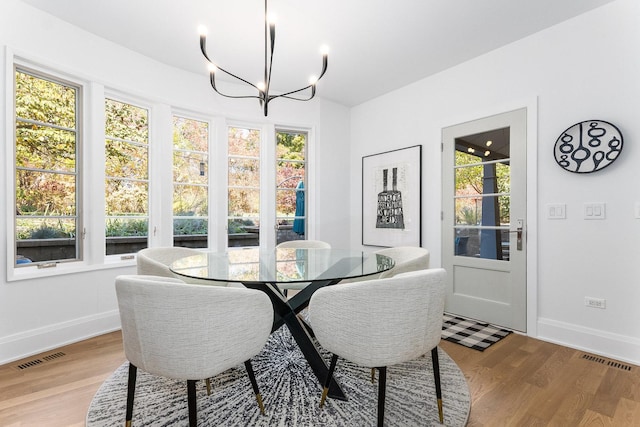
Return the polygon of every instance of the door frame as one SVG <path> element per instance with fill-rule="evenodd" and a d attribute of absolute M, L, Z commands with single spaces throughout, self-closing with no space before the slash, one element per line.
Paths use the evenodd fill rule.
<path fill-rule="evenodd" d="M 443 128 L 492 116 L 519 109 L 526 108 L 526 190 L 526 207 L 527 223 L 525 240 L 527 244 L 526 267 L 526 280 L 527 284 L 526 295 L 526 318 L 527 336 L 537 337 L 538 307 L 538 202 L 538 176 L 537 172 L 538 154 L 538 100 L 536 95 L 528 98 L 513 100 L 487 107 L 477 108 L 472 111 L 460 112 L 446 120 L 439 126 L 441 139 Z M 441 180 L 441 215 L 442 211 L 444 193 Z M 442 223 L 439 229 L 441 243 L 442 241 Z M 440 158 L 441 175 L 442 177 L 442 157 Z"/>

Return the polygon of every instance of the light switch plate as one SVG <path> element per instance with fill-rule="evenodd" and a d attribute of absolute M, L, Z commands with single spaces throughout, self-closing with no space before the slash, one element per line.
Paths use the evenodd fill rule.
<path fill-rule="evenodd" d="M 566 204 L 556 203 L 552 204 L 546 204 L 546 215 L 547 219 L 566 219 Z"/>
<path fill-rule="evenodd" d="M 602 220 L 606 218 L 605 212 L 606 204 L 604 203 L 584 203 L 584 220 Z"/>

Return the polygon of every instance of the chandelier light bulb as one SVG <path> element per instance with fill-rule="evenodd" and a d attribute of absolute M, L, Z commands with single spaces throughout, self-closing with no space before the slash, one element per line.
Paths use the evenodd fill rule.
<path fill-rule="evenodd" d="M 260 91 L 264 91 L 266 88 L 266 87 L 265 83 L 261 81 L 262 82 L 258 82 L 256 86 L 257 86 L 257 87 Z"/>
<path fill-rule="evenodd" d="M 210 63 L 208 66 L 208 68 L 209 72 L 213 74 L 213 73 L 217 72 L 218 68 L 214 64 Z"/>
<path fill-rule="evenodd" d="M 206 36 L 208 35 L 208 31 L 207 27 L 203 25 L 199 25 L 197 28 L 200 36 Z"/>
<path fill-rule="evenodd" d="M 318 81 L 318 77 L 314 75 L 311 75 L 309 79 L 309 84 L 311 85 L 315 85 Z"/>
<path fill-rule="evenodd" d="M 329 51 L 329 47 L 326 45 L 322 45 L 320 49 L 320 53 L 324 56 L 328 56 Z"/>

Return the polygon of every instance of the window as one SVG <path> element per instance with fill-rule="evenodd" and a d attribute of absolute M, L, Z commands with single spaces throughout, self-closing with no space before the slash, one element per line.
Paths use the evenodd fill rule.
<path fill-rule="evenodd" d="M 276 130 L 276 137 L 276 243 L 281 243 L 285 241 L 304 239 L 306 234 L 305 206 L 306 156 L 307 134 L 300 132 Z"/>
<path fill-rule="evenodd" d="M 260 156 L 261 132 L 256 129 L 229 127 L 228 132 L 228 246 L 259 246 L 260 208 Z"/>
<path fill-rule="evenodd" d="M 15 74 L 15 266 L 22 266 L 32 262 L 45 263 L 82 259 L 78 231 L 83 228 L 78 214 L 80 187 L 78 164 L 80 145 L 80 110 L 81 90 L 79 86 L 51 77 L 16 67 Z"/>
<path fill-rule="evenodd" d="M 208 154 L 209 128 L 208 123 L 178 116 L 173 116 L 173 232 L 174 246 L 180 246 L 197 248 L 208 247 L 207 241 L 208 233 L 208 175 L 209 159 Z"/>
<path fill-rule="evenodd" d="M 149 176 L 148 172 L 149 156 L 149 114 L 147 109 L 111 99 L 105 99 L 105 133 L 106 137 L 105 152 L 105 199 L 106 255 L 136 252 L 148 246 Z"/>

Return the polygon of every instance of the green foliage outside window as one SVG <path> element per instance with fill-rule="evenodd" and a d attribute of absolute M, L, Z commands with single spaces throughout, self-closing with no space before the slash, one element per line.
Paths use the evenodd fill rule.
<path fill-rule="evenodd" d="M 484 167 L 481 163 L 483 159 L 475 155 L 460 151 L 455 151 L 456 165 L 461 166 L 455 169 L 455 181 L 456 195 L 466 196 L 457 200 L 456 205 L 456 223 L 461 224 L 476 225 L 481 223 L 481 211 L 482 201 L 486 199 L 486 203 L 490 202 L 491 197 L 482 198 L 484 189 L 483 187 Z M 510 167 L 508 161 L 495 163 L 497 188 L 497 193 L 506 193 L 507 195 L 498 197 L 498 203 L 500 224 L 508 224 L 510 220 L 510 199 L 508 195 L 510 192 Z"/>

